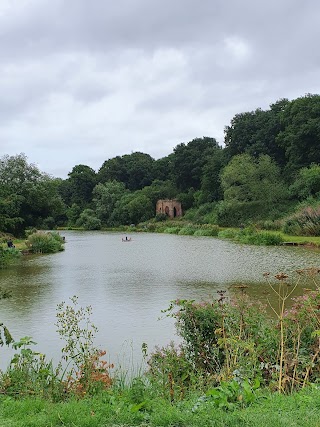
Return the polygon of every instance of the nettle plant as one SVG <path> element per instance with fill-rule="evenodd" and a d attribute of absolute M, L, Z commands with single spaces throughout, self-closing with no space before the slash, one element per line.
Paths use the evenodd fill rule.
<path fill-rule="evenodd" d="M 57 320 L 56 324 L 59 335 L 65 341 L 65 345 L 62 349 L 63 358 L 67 363 L 66 371 L 69 368 L 65 382 L 65 391 L 74 393 L 81 396 L 87 393 L 94 393 L 98 391 L 109 387 L 112 382 L 110 375 L 110 370 L 114 366 L 101 359 L 107 353 L 97 348 L 94 343 L 95 338 L 98 328 L 91 322 L 92 306 L 80 307 L 77 295 L 70 298 L 71 304 L 67 304 L 62 301 L 57 307 Z"/>

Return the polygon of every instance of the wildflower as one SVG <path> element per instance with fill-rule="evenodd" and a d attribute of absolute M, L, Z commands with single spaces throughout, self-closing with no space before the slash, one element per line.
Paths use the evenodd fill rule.
<path fill-rule="evenodd" d="M 281 280 L 280 281 L 285 279 L 288 278 L 288 274 L 287 276 L 286 274 L 282 272 L 277 274 L 276 273 L 275 277 L 277 280 Z"/>

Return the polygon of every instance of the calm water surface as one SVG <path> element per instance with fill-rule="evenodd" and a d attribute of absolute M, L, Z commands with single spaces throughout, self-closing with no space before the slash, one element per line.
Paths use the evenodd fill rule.
<path fill-rule="evenodd" d="M 98 232 L 79 232 L 67 231 L 62 233 L 66 238 L 65 251 L 57 254 L 24 258 L 21 265 L 0 272 L 0 286 L 12 290 L 13 298 L 0 302 L 1 319 L 9 328 L 15 339 L 30 335 L 38 344 L 36 348 L 58 361 L 63 343 L 56 332 L 55 321 L 57 304 L 77 294 L 81 306 L 91 305 L 93 309 L 93 321 L 98 327 L 97 344 L 108 351 L 110 360 L 117 363 L 130 360 L 135 362 L 141 360 L 141 343 L 146 342 L 150 350 L 156 345 L 163 345 L 175 338 L 173 320 L 166 318 L 159 320 L 161 310 L 167 308 L 170 301 L 179 298 L 200 300 L 215 297 L 218 289 L 228 289 L 231 283 L 238 282 L 256 283 L 249 286 L 249 293 L 255 298 L 262 298 L 262 292 L 266 287 L 262 274 L 267 271 L 275 274 L 281 271 L 291 272 L 300 268 L 319 266 L 319 252 L 301 248 L 283 247 L 261 247 L 235 244 L 224 240 L 163 234 L 131 234 L 132 242 L 122 242 L 123 235 L 118 233 Z M 11 355 L 9 350 L 0 349 L 1 354 L 0 367 L 6 367 Z"/>

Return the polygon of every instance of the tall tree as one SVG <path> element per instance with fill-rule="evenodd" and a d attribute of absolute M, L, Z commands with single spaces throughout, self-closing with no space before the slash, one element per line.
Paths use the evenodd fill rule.
<path fill-rule="evenodd" d="M 134 191 L 139 190 L 147 185 L 150 185 L 153 180 L 154 175 L 153 170 L 154 159 L 148 154 L 137 152 L 130 154 L 126 154 L 122 157 L 118 156 L 105 161 L 98 172 L 98 182 L 102 183 L 113 180 L 124 183 L 127 189 Z"/>
<path fill-rule="evenodd" d="M 174 153 L 172 153 L 167 156 L 156 160 L 155 161 L 153 167 L 154 175 L 154 179 L 157 180 L 165 181 L 169 180 L 173 180 L 173 165 Z"/>
<path fill-rule="evenodd" d="M 64 211 L 64 205 L 58 193 L 58 182 L 47 174 L 40 172 L 37 166 L 28 162 L 25 154 L 21 154 L 14 156 L 3 156 L 0 161 L 0 228 L 4 231 L 9 231 L 15 234 L 21 234 L 27 226 L 41 226 L 44 219 L 49 216 L 53 217 L 63 215 Z"/>
<path fill-rule="evenodd" d="M 117 202 L 128 192 L 122 182 L 113 181 L 109 181 L 104 184 L 100 183 L 96 185 L 93 191 L 94 196 L 93 200 L 95 207 L 95 212 L 97 216 L 101 221 L 103 225 L 109 226 L 113 226 L 112 217 L 113 211 Z"/>
<path fill-rule="evenodd" d="M 173 165 L 173 174 L 176 184 L 180 191 L 184 192 L 191 188 L 199 190 L 201 186 L 201 179 L 204 167 L 215 151 L 219 149 L 219 146 L 216 139 L 208 137 L 194 139 L 187 144 L 181 143 L 174 148 Z"/>
<path fill-rule="evenodd" d="M 80 164 L 81 165 L 76 165 L 68 175 L 69 177 L 64 183 L 61 187 L 62 196 L 68 206 L 70 206 L 75 203 L 83 209 L 84 208 L 89 206 L 92 199 L 92 191 L 96 184 L 96 174 L 94 170 L 89 166 Z"/>
<path fill-rule="evenodd" d="M 319 199 L 320 195 L 320 164 L 313 164 L 309 167 L 300 169 L 294 182 L 290 187 L 290 191 L 292 195 L 300 200 L 306 199 L 310 197 Z"/>
<path fill-rule="evenodd" d="M 278 145 L 276 138 L 282 128 L 281 121 L 281 112 L 285 109 L 289 102 L 287 99 L 282 99 L 271 105 L 269 110 L 264 111 L 260 109 L 256 109 L 255 111 L 236 114 L 232 120 L 230 126 L 226 126 L 225 131 L 225 140 L 226 150 L 229 155 L 229 159 L 236 155 L 246 153 L 256 157 L 264 154 L 268 155 L 281 166 L 285 164 L 284 149 Z"/>
<path fill-rule="evenodd" d="M 133 193 L 127 193 L 116 203 L 115 208 L 112 214 L 112 221 L 116 224 L 123 224 L 127 225 L 132 224 L 137 224 L 140 222 L 145 221 L 151 218 L 155 215 L 154 207 L 150 199 L 140 190 Z"/>
<path fill-rule="evenodd" d="M 148 186 L 144 187 L 141 191 L 141 193 L 147 196 L 151 201 L 155 210 L 157 200 L 162 199 L 171 199 L 176 197 L 177 195 L 177 190 L 173 182 L 168 180 L 167 181 L 155 180 L 154 180 L 150 186 Z"/>
<path fill-rule="evenodd" d="M 201 199 L 202 203 L 203 203 L 221 200 L 223 197 L 223 192 L 221 186 L 221 179 L 220 175 L 223 168 L 226 166 L 227 162 L 226 150 L 219 149 L 221 150 L 215 150 L 214 154 L 209 158 L 207 164 L 204 165 L 203 170 L 201 181 L 201 188 L 202 194 Z"/>
<path fill-rule="evenodd" d="M 273 204 L 280 202 L 287 194 L 287 188 L 284 184 L 281 178 L 280 169 L 270 157 L 266 155 L 262 155 L 257 159 L 247 154 L 242 154 L 234 157 L 223 170 L 221 176 L 221 182 L 224 193 L 224 200 L 228 201 L 247 202 L 259 202 L 269 208 Z"/>
<path fill-rule="evenodd" d="M 300 168 L 309 166 L 313 163 L 320 163 L 320 95 L 315 95 L 310 94 L 296 99 L 288 103 L 281 112 L 281 122 L 283 129 L 277 137 L 277 144 L 284 150 L 286 159 L 286 174 L 289 178 L 293 177 Z"/>

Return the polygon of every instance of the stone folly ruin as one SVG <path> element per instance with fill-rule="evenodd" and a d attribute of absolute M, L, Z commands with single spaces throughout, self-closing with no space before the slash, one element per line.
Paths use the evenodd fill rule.
<path fill-rule="evenodd" d="M 158 200 L 156 206 L 156 214 L 166 214 L 169 218 L 173 218 L 182 216 L 182 210 L 181 203 L 179 202 L 175 199 L 168 199 L 164 200 Z"/>

